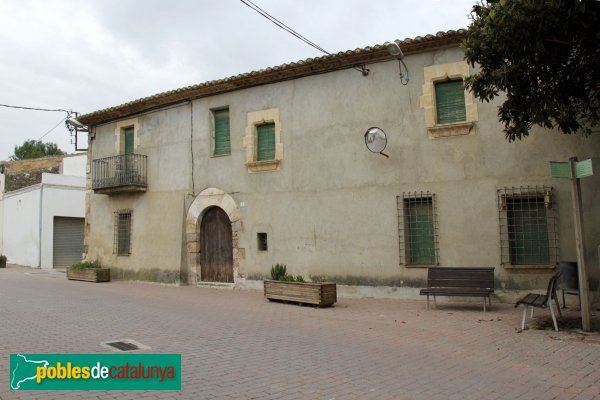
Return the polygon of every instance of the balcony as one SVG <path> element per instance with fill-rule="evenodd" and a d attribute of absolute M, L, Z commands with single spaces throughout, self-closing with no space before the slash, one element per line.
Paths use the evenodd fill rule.
<path fill-rule="evenodd" d="M 108 195 L 121 193 L 144 192 L 147 190 L 147 156 L 136 154 L 127 154 L 116 156 L 98 159 L 92 161 L 92 188 L 96 194 L 108 194 Z"/>

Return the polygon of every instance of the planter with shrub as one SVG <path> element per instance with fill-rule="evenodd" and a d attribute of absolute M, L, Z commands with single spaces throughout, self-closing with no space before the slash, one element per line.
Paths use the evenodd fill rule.
<path fill-rule="evenodd" d="M 6 268 L 7 261 L 7 257 L 4 255 L 0 255 L 0 268 Z"/>
<path fill-rule="evenodd" d="M 67 278 L 70 280 L 75 280 L 95 282 L 106 282 L 110 281 L 110 268 L 106 268 L 102 267 L 96 262 L 91 262 L 85 261 L 83 262 L 77 263 L 70 266 L 67 270 Z"/>
<path fill-rule="evenodd" d="M 271 268 L 271 276 L 272 280 L 264 280 L 264 296 L 271 301 L 275 300 L 311 304 L 321 307 L 325 307 L 330 306 L 337 301 L 336 283 L 323 282 L 305 282 L 302 276 L 292 276 L 287 274 L 285 265 L 277 264 Z"/>

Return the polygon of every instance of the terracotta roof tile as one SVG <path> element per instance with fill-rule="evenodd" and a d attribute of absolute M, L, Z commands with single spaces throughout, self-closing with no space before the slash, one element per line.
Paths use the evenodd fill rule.
<path fill-rule="evenodd" d="M 339 52 L 335 54 L 316 57 L 240 74 L 238 75 L 184 87 L 141 98 L 116 106 L 81 115 L 78 120 L 89 126 L 93 126 L 121 119 L 136 114 L 195 99 L 261 85 L 344 69 L 377 62 L 386 61 L 393 59 L 388 53 L 385 45 L 376 44 L 372 46 Z M 466 30 L 460 29 L 456 31 L 439 32 L 434 35 L 429 34 L 423 37 L 419 36 L 395 41 L 402 49 L 405 56 L 437 48 L 441 48 L 458 45 L 465 38 Z"/>

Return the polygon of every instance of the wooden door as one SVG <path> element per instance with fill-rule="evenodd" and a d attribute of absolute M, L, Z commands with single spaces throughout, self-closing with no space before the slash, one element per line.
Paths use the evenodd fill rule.
<path fill-rule="evenodd" d="M 226 213 L 217 206 L 208 210 L 204 215 L 201 222 L 200 235 L 200 246 L 201 280 L 211 282 L 226 282 L 233 283 L 233 260 L 231 223 Z"/>

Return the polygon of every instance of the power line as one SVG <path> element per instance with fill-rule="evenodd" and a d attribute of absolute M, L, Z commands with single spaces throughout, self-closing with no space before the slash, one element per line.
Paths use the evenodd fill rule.
<path fill-rule="evenodd" d="M 0 106 L 10 108 L 21 109 L 38 111 L 57 112 L 64 112 L 68 114 L 71 114 L 71 112 L 67 110 L 61 109 L 53 109 L 37 108 L 29 107 L 17 106 L 2 104 L 0 104 Z"/>
<path fill-rule="evenodd" d="M 66 118 L 63 118 L 52 128 L 39 138 L 38 141 L 42 139 L 50 133 L 65 121 L 68 117 L 64 117 Z"/>
<path fill-rule="evenodd" d="M 316 49 L 328 55 L 332 54 L 308 39 L 285 24 L 255 4 L 250 0 L 239 0 L 244 4 L 261 15 L 274 24 L 284 30 L 306 43 Z"/>
<path fill-rule="evenodd" d="M 243 4 L 247 6 L 277 26 L 301 40 L 312 47 L 328 55 L 332 55 L 332 54 L 320 46 L 313 42 L 294 30 L 284 23 L 261 8 L 250 0 L 240 0 Z M 360 72 L 366 77 L 370 71 L 363 65 L 361 65 L 361 68 L 354 67 L 352 68 Z"/>

